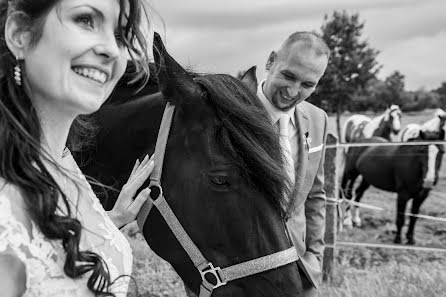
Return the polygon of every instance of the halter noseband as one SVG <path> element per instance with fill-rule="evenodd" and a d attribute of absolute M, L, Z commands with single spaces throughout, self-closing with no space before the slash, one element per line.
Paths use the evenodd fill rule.
<path fill-rule="evenodd" d="M 174 111 L 175 106 L 167 103 L 158 135 L 154 156 L 155 166 L 150 178 L 150 186 L 151 192 L 149 198 L 141 209 L 137 217 L 138 225 L 141 231 L 153 205 L 157 208 L 172 231 L 200 273 L 202 280 L 199 297 L 211 297 L 213 290 L 226 284 L 231 281 L 270 270 L 298 261 L 299 257 L 295 246 L 288 249 L 224 268 L 216 267 L 205 258 L 184 229 L 167 202 L 163 194 L 161 183 L 161 177 L 166 146 Z"/>

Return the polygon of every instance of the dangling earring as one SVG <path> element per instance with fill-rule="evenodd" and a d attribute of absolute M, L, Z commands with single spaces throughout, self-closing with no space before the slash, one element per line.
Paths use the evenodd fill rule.
<path fill-rule="evenodd" d="M 16 65 L 14 68 L 14 78 L 17 85 L 20 86 L 22 85 L 21 76 L 21 71 L 20 62 L 18 57 L 16 57 L 17 64 Z"/>

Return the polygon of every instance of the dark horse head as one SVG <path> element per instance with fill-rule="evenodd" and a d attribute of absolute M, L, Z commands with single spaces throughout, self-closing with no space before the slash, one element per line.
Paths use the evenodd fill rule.
<path fill-rule="evenodd" d="M 153 153 L 163 111 L 167 102 L 176 106 L 165 154 L 161 183 L 165 198 L 185 230 L 205 257 L 214 264 L 222 268 L 287 249 L 291 246 L 283 222 L 284 212 L 287 206 L 284 200 L 287 178 L 282 168 L 283 160 L 278 136 L 271 124 L 268 114 L 255 95 L 256 82 L 251 80 L 246 84 L 228 75 L 195 75 L 187 72 L 168 55 L 159 36 L 155 36 L 154 53 L 161 93 L 130 99 L 128 103 L 113 104 L 104 108 L 95 115 L 99 128 L 95 149 L 88 153 L 90 162 L 82 168 L 86 174 L 105 184 L 120 188 L 126 182 L 136 158 Z M 169 262 L 191 290 L 198 293 L 201 282 L 200 275 L 157 209 L 153 208 L 144 224 L 142 232 L 148 244 L 160 256 Z M 293 263 L 278 268 L 229 282 L 228 284 L 215 290 L 212 296 L 297 296 L 300 280 L 297 265 Z M 116 198 L 116 193 L 109 193 L 108 209 Z"/>

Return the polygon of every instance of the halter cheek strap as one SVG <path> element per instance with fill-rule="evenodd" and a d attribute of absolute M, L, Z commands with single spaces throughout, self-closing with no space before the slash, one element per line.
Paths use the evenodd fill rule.
<path fill-rule="evenodd" d="M 151 174 L 150 179 L 150 183 L 149 188 L 152 190 L 150 194 L 150 198 L 146 202 L 141 208 L 139 213 L 137 217 L 137 222 L 140 229 L 142 232 L 145 221 L 148 216 L 153 205 L 153 201 L 161 195 L 162 196 L 161 178 L 164 158 L 166 149 L 167 142 L 173 117 L 175 106 L 167 102 L 164 112 L 157 138 L 154 155 L 154 168 Z"/>
<path fill-rule="evenodd" d="M 233 280 L 274 269 L 294 262 L 298 260 L 299 256 L 295 247 L 261 257 L 224 268 L 216 267 L 205 258 L 184 229 L 164 197 L 160 181 L 162 172 L 163 163 L 167 141 L 174 112 L 175 106 L 168 103 L 165 109 L 156 145 L 154 157 L 155 166 L 150 178 L 151 181 L 149 186 L 152 190 L 149 198 L 140 211 L 137 217 L 138 227 L 142 230 L 152 207 L 155 206 L 159 211 L 177 239 L 192 261 L 194 265 L 198 270 L 201 276 L 202 280 L 199 297 L 210 297 L 214 289 L 222 286 Z"/>

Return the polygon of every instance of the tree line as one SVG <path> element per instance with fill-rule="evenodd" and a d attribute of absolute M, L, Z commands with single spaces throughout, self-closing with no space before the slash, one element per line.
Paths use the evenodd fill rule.
<path fill-rule="evenodd" d="M 405 91 L 405 75 L 396 70 L 383 80 L 379 79 L 377 75 L 382 67 L 376 59 L 380 51 L 373 48 L 366 39 L 362 37 L 365 22 L 361 21 L 358 13 L 350 14 L 345 11 L 334 11 L 331 16 L 325 15 L 320 34 L 326 42 L 331 51 L 331 57 L 325 74 L 322 78 L 315 93 L 308 100 L 330 113 L 336 113 L 338 128 L 339 126 L 340 116 L 344 111 L 355 112 L 371 111 L 378 112 L 393 104 L 399 105 L 403 111 L 416 111 L 428 108 L 444 108 L 446 104 L 446 81 L 439 88 L 434 90 Z"/>

